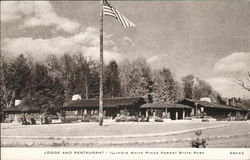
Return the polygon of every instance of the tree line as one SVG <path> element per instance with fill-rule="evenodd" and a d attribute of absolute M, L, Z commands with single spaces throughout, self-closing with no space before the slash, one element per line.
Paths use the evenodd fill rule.
<path fill-rule="evenodd" d="M 8 58 L 1 56 L 0 101 L 1 109 L 13 105 L 15 99 L 22 99 L 24 105 L 28 106 L 45 107 L 57 107 L 61 105 L 66 101 L 70 100 L 73 94 L 80 94 L 83 99 L 98 98 L 99 94 L 99 62 L 88 57 L 84 57 L 80 52 L 76 54 L 65 54 L 59 57 L 52 55 L 48 56 L 45 61 L 40 61 L 21 54 L 17 57 Z M 140 58 L 133 61 L 125 60 L 119 64 L 114 60 L 105 65 L 104 70 L 104 98 L 127 97 L 145 97 L 150 102 L 175 102 L 184 98 L 195 99 L 199 99 L 203 97 L 211 97 L 218 102 L 223 101 L 221 96 L 205 81 L 198 78 L 191 74 L 184 76 L 179 82 L 175 77 L 173 72 L 168 68 L 156 69 L 152 69 L 144 58 Z"/>

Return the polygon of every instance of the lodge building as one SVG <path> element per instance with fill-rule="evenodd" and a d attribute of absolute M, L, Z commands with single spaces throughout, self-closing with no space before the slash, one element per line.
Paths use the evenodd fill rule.
<path fill-rule="evenodd" d="M 103 100 L 103 104 L 104 116 L 110 118 L 114 118 L 119 114 L 124 111 L 128 112 L 129 115 L 138 115 L 140 111 L 139 108 L 141 105 L 145 103 L 144 99 L 140 97 L 130 97 L 126 98 L 104 98 Z M 79 100 L 74 100 L 67 102 L 66 101 L 60 109 L 61 115 L 67 116 L 68 115 L 72 115 L 72 111 L 76 115 L 83 116 L 88 114 L 95 115 L 93 114 L 98 114 L 99 104 L 99 99 L 77 99 Z"/>
<path fill-rule="evenodd" d="M 250 113 L 250 108 L 240 103 L 236 103 L 235 101 L 228 101 L 227 105 L 223 105 L 206 100 L 202 100 L 184 99 L 176 103 L 156 103 L 158 102 L 149 103 L 145 98 L 139 97 L 124 97 L 122 98 L 103 98 L 104 110 L 104 116 L 109 119 L 113 119 L 119 115 L 124 115 L 125 112 L 127 116 L 142 117 L 140 116 L 155 118 L 153 117 L 158 117 L 163 119 L 176 120 L 195 119 L 200 118 L 209 117 L 213 118 L 217 120 L 228 120 L 229 116 L 231 120 L 244 120 Z M 99 103 L 99 99 L 82 99 L 78 97 L 66 102 L 61 106 L 57 110 L 61 117 L 73 116 L 84 117 L 88 115 L 94 115 L 98 116 Z M 10 122 L 19 117 L 23 115 L 35 117 L 37 120 L 42 111 L 35 107 L 30 107 L 19 105 L 15 106 L 9 107 L 2 111 L 3 114 Z"/>
<path fill-rule="evenodd" d="M 235 103 L 233 100 L 233 104 L 229 103 L 226 104 L 228 105 L 224 105 L 205 100 L 201 100 L 185 99 L 177 103 L 185 105 L 192 107 L 192 109 L 189 116 L 193 116 L 199 118 L 203 118 L 204 116 L 208 116 L 214 118 L 218 120 L 222 120 L 229 117 L 234 117 L 232 118 L 238 120 L 236 119 L 244 118 L 250 110 L 249 111 L 248 107 L 242 104 L 238 103 L 238 105 L 235 105 Z"/>

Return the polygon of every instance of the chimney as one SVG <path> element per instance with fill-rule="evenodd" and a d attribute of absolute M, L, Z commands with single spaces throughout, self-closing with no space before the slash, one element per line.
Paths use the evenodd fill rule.
<path fill-rule="evenodd" d="M 235 98 L 233 98 L 232 101 L 232 106 L 235 106 Z"/>
<path fill-rule="evenodd" d="M 81 100 L 81 98 L 82 100 L 81 95 L 77 94 L 72 96 L 72 101 Z"/>
<path fill-rule="evenodd" d="M 21 104 L 22 100 L 16 99 L 15 102 L 15 106 L 17 106 Z"/>
<path fill-rule="evenodd" d="M 206 101 L 211 103 L 212 102 L 210 97 L 204 97 L 199 99 L 202 101 Z"/>

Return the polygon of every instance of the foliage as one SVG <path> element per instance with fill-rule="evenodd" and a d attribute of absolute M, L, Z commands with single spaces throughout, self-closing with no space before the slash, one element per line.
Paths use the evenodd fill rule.
<path fill-rule="evenodd" d="M 1 66 L 0 91 L 0 104 L 1 108 L 12 106 L 15 99 L 23 99 L 23 105 L 27 107 L 37 107 L 47 114 L 51 113 L 55 114 L 57 112 L 57 108 L 70 99 L 73 94 L 80 94 L 84 99 L 93 98 L 98 98 L 99 94 L 99 85 L 100 83 L 98 62 L 83 56 L 83 53 L 70 54 L 65 54 L 59 57 L 52 55 L 48 56 L 45 62 L 40 62 L 23 55 L 7 59 L 6 57 L 0 57 Z M 105 67 L 104 82 L 104 97 L 147 97 L 149 102 L 174 102 L 183 98 L 198 99 L 202 97 L 215 97 L 216 101 L 223 103 L 223 98 L 213 90 L 209 84 L 203 80 L 196 78 L 192 75 L 188 75 L 182 78 L 182 83 L 177 81 L 170 69 L 160 69 L 152 70 L 146 59 L 140 58 L 131 61 L 127 60 L 118 65 L 116 61 L 112 61 Z"/>
<path fill-rule="evenodd" d="M 193 87 L 193 93 L 192 98 L 195 99 L 199 100 L 201 98 L 206 97 L 210 97 L 212 95 L 212 91 L 213 91 L 211 86 L 206 82 L 203 80 L 199 80 L 201 79 L 196 78 L 196 82 Z"/>
<path fill-rule="evenodd" d="M 138 118 L 137 118 L 133 116 L 118 116 L 120 117 L 116 117 L 115 120 L 117 122 L 138 122 Z"/>
<path fill-rule="evenodd" d="M 121 96 L 121 84 L 119 76 L 119 72 L 117 63 L 115 61 L 111 61 L 107 67 L 106 68 L 104 83 L 104 93 L 105 97 L 112 97 L 112 98 Z"/>
<path fill-rule="evenodd" d="M 157 102 L 174 102 L 181 99 L 182 97 L 180 84 L 174 79 L 174 77 L 171 72 L 170 69 L 165 69 L 164 67 L 163 70 L 157 72 L 157 71 L 155 72 L 154 77 L 154 83 L 155 81 L 154 90 L 154 101 Z"/>
<path fill-rule="evenodd" d="M 236 83 L 240 84 L 238 85 L 240 86 L 245 90 L 250 92 L 250 72 L 248 72 L 247 78 L 245 80 L 237 78 L 235 78 L 236 80 L 235 79 Z"/>
<path fill-rule="evenodd" d="M 20 99 L 26 95 L 28 91 L 27 90 L 28 86 L 29 86 L 31 70 L 30 71 L 31 66 L 29 60 L 22 55 L 19 56 L 7 62 L 1 57 L 1 80 L 0 84 L 1 92 L 0 94 L 1 98 L 1 106 L 7 107 L 13 105 L 15 99 Z"/>
<path fill-rule="evenodd" d="M 121 79 L 123 94 L 123 96 L 148 96 L 152 93 L 153 89 L 153 83 L 151 69 L 149 65 L 147 63 L 145 59 L 139 58 L 141 59 L 137 59 L 131 62 L 127 60 L 122 64 L 120 68 L 121 68 Z"/>
<path fill-rule="evenodd" d="M 193 91 L 194 79 L 195 79 L 194 75 L 190 74 L 191 75 L 184 76 L 182 79 L 182 81 L 184 89 L 184 97 L 190 99 L 192 99 L 193 95 Z"/>
<path fill-rule="evenodd" d="M 165 121 L 161 118 L 157 117 L 156 116 L 154 120 L 156 121 L 154 122 L 163 122 Z"/>

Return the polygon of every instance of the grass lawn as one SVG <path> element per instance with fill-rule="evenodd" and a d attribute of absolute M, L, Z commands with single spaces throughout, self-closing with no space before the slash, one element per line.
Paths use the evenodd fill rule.
<path fill-rule="evenodd" d="M 134 137 L 127 137 L 113 138 L 112 135 L 116 136 L 123 135 L 145 135 L 157 133 L 164 133 L 176 131 L 180 131 L 190 129 L 195 129 L 203 127 L 208 127 L 229 124 L 231 126 L 203 130 L 202 135 L 208 138 L 208 147 L 250 147 L 250 122 L 242 122 L 209 122 L 203 123 L 191 122 L 155 123 L 112 123 L 99 127 L 97 123 L 86 123 L 64 124 L 37 125 L 33 126 L 26 126 L 5 124 L 1 126 L 1 136 L 40 136 L 38 137 L 49 136 L 49 138 L 42 139 L 38 138 L 19 138 L 15 139 L 7 138 L 2 138 L 2 146 L 18 147 L 96 147 L 190 147 L 190 141 L 189 139 L 195 136 L 193 132 L 179 134 L 177 135 L 159 135 L 147 137 L 148 136 Z M 82 138 L 82 136 L 92 136 L 92 138 Z M 95 137 L 97 136 L 110 136 L 105 138 Z M 52 138 L 57 136 L 62 138 Z M 178 141 L 171 141 L 174 139 Z M 80 136 L 80 138 L 76 137 Z"/>
<path fill-rule="evenodd" d="M 8 127 L 4 125 L 6 124 L 2 125 L 1 134 L 3 136 L 100 136 L 121 135 L 147 134 L 154 133 L 161 133 L 191 129 L 226 124 L 226 122 L 221 122 L 199 123 L 175 123 L 177 122 L 169 123 L 138 123 L 134 122 L 128 123 L 122 123 L 124 122 L 118 123 L 114 122 L 114 123 L 105 124 L 104 126 L 98 126 L 98 123 L 84 123 L 64 124 L 60 124 L 38 125 L 30 125 L 26 126 L 18 125 L 8 128 Z"/>

